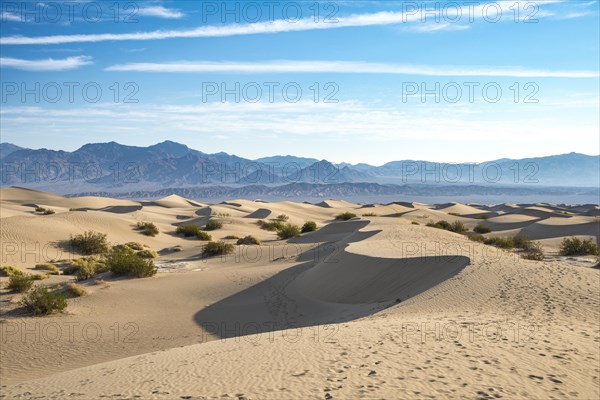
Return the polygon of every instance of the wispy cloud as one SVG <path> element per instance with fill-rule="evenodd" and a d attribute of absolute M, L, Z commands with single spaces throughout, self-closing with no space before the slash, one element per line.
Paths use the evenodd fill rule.
<path fill-rule="evenodd" d="M 21 17 L 10 12 L 4 11 L 0 14 L 0 21 L 4 22 L 7 21 L 22 21 L 22 19 Z"/>
<path fill-rule="evenodd" d="M 51 58 L 38 60 L 29 60 L 13 58 L 3 57 L 0 58 L 0 68 L 9 68 L 27 71 L 59 71 L 76 69 L 86 65 L 92 64 L 92 57 L 86 56 L 76 56 L 74 57 L 70 57 L 63 59 L 55 59 Z"/>
<path fill-rule="evenodd" d="M 139 8 L 137 14 L 143 16 L 155 17 L 169 19 L 178 19 L 182 18 L 186 15 L 178 10 L 173 9 L 169 9 L 162 6 L 148 6 Z"/>
<path fill-rule="evenodd" d="M 354 27 L 382 26 L 406 23 L 430 27 L 419 30 L 430 32 L 438 30 L 446 31 L 451 29 L 449 25 L 462 26 L 456 29 L 465 29 L 465 22 L 473 22 L 482 18 L 487 3 L 482 3 L 462 12 L 473 16 L 473 21 L 467 14 L 459 21 L 452 23 L 429 14 L 423 22 L 423 13 L 416 10 L 404 10 L 404 12 L 388 11 L 341 16 L 329 21 L 316 21 L 312 18 L 297 20 L 288 20 L 282 19 L 244 24 L 212 25 L 180 30 L 161 30 L 142 32 L 60 35 L 35 37 L 13 36 L 0 38 L 0 45 L 42 45 L 72 43 L 112 41 L 127 41 L 156 40 L 178 38 L 224 37 L 229 36 L 279 33 Z M 514 0 L 494 2 L 505 11 L 508 19 L 513 20 L 510 8 L 514 6 Z M 156 6 L 145 8 L 156 14 L 177 16 L 175 11 Z M 544 6 L 563 2 L 563 0 L 550 0 L 536 3 Z M 440 15 L 443 11 L 437 10 Z"/>
<path fill-rule="evenodd" d="M 554 70 L 534 69 L 519 67 L 491 66 L 444 66 L 391 64 L 364 62 L 332 61 L 285 61 L 259 62 L 204 62 L 142 63 L 133 63 L 109 66 L 106 70 L 113 71 L 155 72 L 170 73 L 294 73 L 344 73 L 387 74 L 429 76 L 449 76 L 514 77 L 523 78 L 527 77 L 548 78 L 596 78 L 600 76 L 599 71 L 571 70 Z"/>

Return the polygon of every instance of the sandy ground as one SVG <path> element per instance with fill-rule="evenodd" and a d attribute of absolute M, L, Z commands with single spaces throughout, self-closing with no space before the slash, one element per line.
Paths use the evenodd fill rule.
<path fill-rule="evenodd" d="M 104 282 L 82 281 L 90 295 L 70 300 L 66 312 L 43 317 L 31 317 L 17 304 L 22 295 L 0 290 L 0 399 L 53 398 L 57 399 L 126 398 L 342 399 L 357 398 L 524 398 L 543 399 L 566 398 L 592 399 L 600 397 L 600 273 L 591 257 L 558 257 L 559 243 L 565 235 L 599 240 L 598 206 L 504 205 L 484 206 L 460 204 L 427 205 L 407 202 L 361 205 L 331 199 L 318 204 L 233 200 L 218 204 L 207 204 L 172 196 L 149 203 L 90 197 L 74 198 L 17 188 L 0 189 L 1 263 L 32 272 L 36 263 L 75 257 L 64 244 L 71 235 L 91 230 L 107 233 L 110 243 L 141 242 L 162 254 L 155 261 L 160 271 L 154 278 L 116 279 L 104 273 Z M 528 261 L 511 252 L 469 241 L 465 236 L 425 226 L 428 221 L 461 221 L 471 228 L 480 223 L 494 230 L 485 236 L 506 236 L 521 233 L 542 243 L 547 256 L 544 261 Z M 238 246 L 231 256 L 200 258 L 203 242 L 175 235 L 176 226 L 185 223 L 205 224 L 210 218 L 223 222 L 223 229 L 210 232 L 214 240 L 251 234 L 262 240 L 261 246 Z M 285 241 L 258 227 L 257 219 L 271 219 L 281 214 L 289 215 L 289 222 L 300 225 L 309 219 L 317 222 L 319 230 Z M 138 221 L 153 221 L 161 231 L 156 237 L 146 237 L 133 228 Z M 50 285 L 73 281 L 73 276 L 58 275 L 37 284 Z M 345 222 L 334 221 L 334 216 L 349 210 L 359 217 Z M 35 206 L 53 208 L 55 215 L 35 215 Z M 179 253 L 169 250 L 180 245 Z"/>

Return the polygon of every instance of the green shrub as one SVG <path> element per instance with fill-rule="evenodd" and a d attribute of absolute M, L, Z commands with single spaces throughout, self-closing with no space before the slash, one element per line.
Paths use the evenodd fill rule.
<path fill-rule="evenodd" d="M 36 207 L 35 210 L 36 213 L 39 213 L 44 215 L 48 215 L 55 214 L 55 212 L 53 209 L 40 207 Z"/>
<path fill-rule="evenodd" d="M 532 242 L 523 235 L 522 234 L 518 234 L 513 237 L 513 246 L 516 248 L 525 250 L 529 250 L 532 245 Z"/>
<path fill-rule="evenodd" d="M 364 217 L 373 217 L 377 216 L 377 214 L 372 212 L 368 212 L 370 213 L 365 213 L 361 215 Z"/>
<path fill-rule="evenodd" d="M 236 244 L 239 245 L 259 245 L 261 244 L 260 240 L 255 237 L 251 235 L 249 235 L 245 237 L 238 240 Z"/>
<path fill-rule="evenodd" d="M 451 229 L 449 229 L 453 232 L 462 234 L 468 230 L 462 222 L 458 221 L 454 221 L 451 225 Z"/>
<path fill-rule="evenodd" d="M 72 296 L 79 297 L 85 296 L 88 294 L 85 288 L 82 286 L 78 284 L 74 283 L 70 283 L 66 285 L 65 290 L 68 294 Z"/>
<path fill-rule="evenodd" d="M 227 239 L 236 240 L 240 239 L 240 237 L 236 235 L 228 235 L 223 238 L 223 239 Z"/>
<path fill-rule="evenodd" d="M 155 275 L 157 271 L 152 260 L 150 259 L 145 259 L 136 254 L 130 254 L 128 251 L 118 250 L 113 250 L 106 256 L 106 264 L 109 270 L 116 276 L 131 276 L 141 278 Z"/>
<path fill-rule="evenodd" d="M 80 259 L 77 263 L 76 280 L 81 281 L 89 279 L 95 276 L 97 272 L 96 266 L 95 262 L 89 259 Z"/>
<path fill-rule="evenodd" d="M 485 237 L 482 235 L 478 233 L 471 232 L 467 232 L 466 235 L 468 239 L 477 242 L 484 243 L 485 241 Z"/>
<path fill-rule="evenodd" d="M 335 216 L 335 220 L 341 220 L 346 221 L 356 217 L 357 215 L 353 213 L 349 212 L 345 212 Z"/>
<path fill-rule="evenodd" d="M 299 236 L 300 234 L 300 229 L 297 225 L 289 224 L 285 224 L 277 231 L 277 235 L 279 239 L 286 239 Z"/>
<path fill-rule="evenodd" d="M 482 234 L 488 233 L 492 231 L 491 228 L 488 227 L 480 224 L 478 224 L 474 227 L 473 231 L 477 233 Z"/>
<path fill-rule="evenodd" d="M 21 304 L 24 306 L 35 315 L 46 315 L 57 311 L 61 311 L 67 307 L 67 303 L 63 295 L 57 293 L 49 292 L 48 289 L 43 286 L 36 286 L 33 290 L 29 291 L 21 300 Z"/>
<path fill-rule="evenodd" d="M 211 241 L 204 245 L 201 253 L 206 256 L 224 255 L 232 253 L 234 250 L 233 244 L 220 241 L 215 242 Z"/>
<path fill-rule="evenodd" d="M 490 218 L 490 216 L 486 214 L 481 214 L 483 215 L 478 215 L 473 218 L 477 219 L 486 220 Z"/>
<path fill-rule="evenodd" d="M 40 280 L 44 280 L 49 278 L 49 275 L 47 274 L 32 274 L 31 277 L 34 281 Z"/>
<path fill-rule="evenodd" d="M 15 274 L 10 276 L 7 288 L 13 291 L 21 293 L 26 291 L 30 289 L 33 285 L 34 280 L 30 274 L 22 273 L 20 274 Z"/>
<path fill-rule="evenodd" d="M 24 272 L 20 270 L 14 266 L 4 266 L 0 267 L 0 276 L 9 277 L 10 277 L 14 275 L 22 275 L 23 273 Z"/>
<path fill-rule="evenodd" d="M 144 245 L 138 242 L 129 242 L 125 243 L 125 245 L 133 250 L 137 251 L 144 250 Z"/>
<path fill-rule="evenodd" d="M 289 216 L 285 214 L 281 214 L 276 217 L 277 222 L 278 221 L 283 222 L 287 222 L 289 220 Z"/>
<path fill-rule="evenodd" d="M 600 248 L 589 239 L 582 240 L 575 237 L 569 238 L 564 238 L 561 243 L 560 250 L 560 254 L 564 256 L 577 255 L 600 255 Z"/>
<path fill-rule="evenodd" d="M 411 224 L 414 225 L 420 225 L 418 222 L 414 221 L 412 221 Z"/>
<path fill-rule="evenodd" d="M 144 235 L 153 237 L 157 235 L 158 235 L 159 231 L 158 227 L 153 223 L 151 222 L 138 222 L 136 226 L 138 230 L 142 231 Z"/>
<path fill-rule="evenodd" d="M 488 245 L 492 245 L 500 248 L 507 249 L 512 249 L 514 246 L 514 242 L 512 237 L 496 237 L 492 238 L 485 238 L 484 243 L 484 244 Z"/>
<path fill-rule="evenodd" d="M 450 223 L 444 220 L 440 220 L 440 221 L 433 223 L 435 222 L 428 222 L 426 226 L 449 231 L 457 233 L 463 233 L 467 231 L 467 229 L 462 222 L 458 221 L 454 221 L 453 223 Z"/>
<path fill-rule="evenodd" d="M 453 216 L 457 216 L 461 217 L 462 215 L 463 214 L 452 212 L 451 212 L 447 214 Z"/>
<path fill-rule="evenodd" d="M 75 235 L 71 235 L 70 242 L 72 247 L 76 250 L 85 255 L 100 254 L 105 253 L 110 249 L 106 237 L 108 235 L 92 231 L 87 231 L 82 234 Z"/>
<path fill-rule="evenodd" d="M 158 258 L 158 254 L 155 250 L 149 249 L 143 249 L 145 250 L 138 251 L 136 254 L 140 257 L 148 259 Z"/>
<path fill-rule="evenodd" d="M 112 250 L 113 250 L 126 252 L 130 254 L 135 254 L 136 251 L 127 245 L 125 244 L 118 244 L 114 246 L 113 245 Z"/>
<path fill-rule="evenodd" d="M 210 231 L 214 230 L 221 229 L 223 225 L 221 222 L 214 220 L 209 220 L 206 225 L 205 229 L 206 231 Z"/>
<path fill-rule="evenodd" d="M 60 273 L 60 269 L 56 266 L 52 264 L 47 263 L 43 263 L 41 264 L 36 264 L 34 268 L 34 269 L 39 270 L 44 270 L 53 275 L 57 275 Z"/>
<path fill-rule="evenodd" d="M 306 221 L 302 227 L 301 229 L 301 233 L 306 233 L 310 232 L 315 231 L 317 230 L 317 226 L 316 222 L 312 221 Z"/>
<path fill-rule="evenodd" d="M 196 235 L 196 236 L 199 240 L 208 241 L 212 240 L 212 236 L 206 232 L 202 231 L 198 231 Z"/>
<path fill-rule="evenodd" d="M 200 229 L 197 225 L 193 224 L 185 224 L 177 227 L 176 232 L 176 233 L 181 234 L 182 234 L 186 237 L 188 237 L 197 236 L 198 234 L 201 230 Z"/>
<path fill-rule="evenodd" d="M 544 255 L 542 247 L 540 243 L 538 242 L 531 242 L 528 248 L 525 253 L 521 255 L 522 258 L 530 260 L 543 261 L 544 259 Z"/>
<path fill-rule="evenodd" d="M 276 231 L 282 228 L 283 224 L 279 221 L 272 221 L 268 222 L 261 220 L 260 220 L 256 222 L 261 228 L 262 229 L 269 231 Z"/>

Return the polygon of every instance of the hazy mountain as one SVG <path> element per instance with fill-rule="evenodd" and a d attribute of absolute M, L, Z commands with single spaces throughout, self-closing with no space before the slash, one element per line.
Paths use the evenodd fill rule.
<path fill-rule="evenodd" d="M 10 143 L 0 143 L 0 158 L 2 159 L 6 156 L 15 151 L 23 149 L 22 147 L 17 146 Z"/>
<path fill-rule="evenodd" d="M 312 158 L 298 157 L 289 155 L 285 156 L 278 155 L 274 156 L 259 158 L 255 160 L 255 161 L 267 164 L 274 164 L 285 165 L 295 163 L 301 168 L 305 168 L 319 161 L 319 160 Z"/>
<path fill-rule="evenodd" d="M 106 190 L 114 192 L 153 191 L 160 187 L 179 188 L 222 185 L 235 187 L 255 185 L 278 186 L 294 183 L 321 184 L 372 183 L 401 185 L 407 183 L 450 185 L 514 185 L 535 187 L 552 186 L 585 187 L 598 188 L 600 184 L 600 156 L 589 156 L 576 153 L 525 159 L 500 159 L 477 164 L 456 164 L 409 160 L 394 161 L 378 167 L 362 164 L 334 164 L 329 161 L 290 156 L 277 156 L 251 160 L 225 153 L 206 154 L 170 140 L 147 147 L 127 146 L 115 142 L 87 144 L 72 152 L 43 149 L 26 149 L 7 143 L 1 143 L 2 159 L 2 186 L 15 185 L 63 193 L 93 192 Z"/>

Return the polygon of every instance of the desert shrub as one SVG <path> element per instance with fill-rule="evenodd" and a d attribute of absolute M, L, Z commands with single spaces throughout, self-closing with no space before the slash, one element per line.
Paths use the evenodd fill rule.
<path fill-rule="evenodd" d="M 356 217 L 356 214 L 349 212 L 345 212 L 335 216 L 335 220 L 341 220 L 346 221 Z"/>
<path fill-rule="evenodd" d="M 560 254 L 564 256 L 575 255 L 600 255 L 600 248 L 589 239 L 582 240 L 575 237 L 569 238 L 564 238 L 561 243 L 560 250 Z"/>
<path fill-rule="evenodd" d="M 66 285 L 65 290 L 68 294 L 76 297 L 80 297 L 84 296 L 88 294 L 85 288 L 82 286 L 78 284 L 74 283 L 70 283 Z"/>
<path fill-rule="evenodd" d="M 485 238 L 484 243 L 484 244 L 488 245 L 492 245 L 500 248 L 507 249 L 512 249 L 514 246 L 514 242 L 512 237 L 496 237 L 492 238 Z"/>
<path fill-rule="evenodd" d="M 477 224 L 473 229 L 473 231 L 477 233 L 482 234 L 488 233 L 492 231 L 491 228 L 488 227 L 480 224 Z"/>
<path fill-rule="evenodd" d="M 289 224 L 285 224 L 277 231 L 277 235 L 279 239 L 286 239 L 299 236 L 300 234 L 300 229 L 297 225 Z"/>
<path fill-rule="evenodd" d="M 159 231 L 158 227 L 153 223 L 151 222 L 138 222 L 136 226 L 138 230 L 140 230 L 144 235 L 153 237 L 157 235 L 158 235 Z"/>
<path fill-rule="evenodd" d="M 150 259 L 145 259 L 136 254 L 130 254 L 129 252 L 121 250 L 113 250 L 106 256 L 106 264 L 109 270 L 116 276 L 131 276 L 141 278 L 155 275 L 157 271 L 152 260 Z"/>
<path fill-rule="evenodd" d="M 420 225 L 418 222 L 414 221 L 412 221 L 411 224 L 414 225 Z"/>
<path fill-rule="evenodd" d="M 473 218 L 477 219 L 486 220 L 490 218 L 490 216 L 486 214 L 481 214 L 483 215 L 478 215 Z"/>
<path fill-rule="evenodd" d="M 205 228 L 206 231 L 210 231 L 214 230 L 221 229 L 223 225 L 221 222 L 214 220 L 209 220 L 206 225 Z"/>
<path fill-rule="evenodd" d="M 36 264 L 34 268 L 34 269 L 48 271 L 48 273 L 53 275 L 57 275 L 60 273 L 60 269 L 56 266 L 52 264 L 46 263 L 42 263 L 40 264 Z"/>
<path fill-rule="evenodd" d="M 105 234 L 93 231 L 85 231 L 83 234 L 71 235 L 70 242 L 72 247 L 76 250 L 80 252 L 85 255 L 100 254 L 106 253 L 110 249 L 106 238 L 108 236 Z"/>
<path fill-rule="evenodd" d="M 227 243 L 222 241 L 215 242 L 211 241 L 204 245 L 202 250 L 202 254 L 207 256 L 224 255 L 232 253 L 234 251 L 234 247 L 231 243 Z"/>
<path fill-rule="evenodd" d="M 223 239 L 227 239 L 236 240 L 240 239 L 240 237 L 236 235 L 228 235 L 223 238 Z"/>
<path fill-rule="evenodd" d="M 135 254 L 136 251 L 132 248 L 125 244 L 118 244 L 112 247 L 113 252 L 114 251 L 120 251 L 125 252 L 131 254 Z"/>
<path fill-rule="evenodd" d="M 202 231 L 198 231 L 196 235 L 196 236 L 199 240 L 208 241 L 212 240 L 212 236 L 206 232 Z"/>
<path fill-rule="evenodd" d="M 527 250 L 529 250 L 532 245 L 532 242 L 523 235 L 522 234 L 518 234 L 513 237 L 513 247 L 520 249 Z"/>
<path fill-rule="evenodd" d="M 22 275 L 23 273 L 22 271 L 17 268 L 13 266 L 4 266 L 0 267 L 0 276 L 10 277 L 14 275 Z"/>
<path fill-rule="evenodd" d="M 317 226 L 316 222 L 312 221 L 306 221 L 303 225 L 301 229 L 301 233 L 305 233 L 315 231 L 317 230 Z"/>
<path fill-rule="evenodd" d="M 37 273 L 39 274 L 31 274 L 31 278 L 35 281 L 49 279 L 50 276 L 47 274 L 41 274 Z"/>
<path fill-rule="evenodd" d="M 440 220 L 442 221 L 434 222 L 431 221 L 426 224 L 427 227 L 431 227 L 439 229 L 450 230 L 451 226 L 451 224 L 444 220 Z"/>
<path fill-rule="evenodd" d="M 179 252 L 183 250 L 181 246 L 177 245 L 179 246 L 174 246 L 171 250 L 175 252 Z"/>
<path fill-rule="evenodd" d="M 30 274 L 22 273 L 20 274 L 15 274 L 10 276 L 7 288 L 13 291 L 21 293 L 26 291 L 30 289 L 33 285 L 34 280 Z"/>
<path fill-rule="evenodd" d="M 530 260 L 543 261 L 544 259 L 544 255 L 542 247 L 540 243 L 538 242 L 531 242 L 526 252 L 521 255 L 522 258 Z"/>
<path fill-rule="evenodd" d="M 143 249 L 145 250 L 138 251 L 136 254 L 140 257 L 148 259 L 158 258 L 158 254 L 155 250 L 149 249 Z"/>
<path fill-rule="evenodd" d="M 40 207 L 36 207 L 35 210 L 36 213 L 39 213 L 44 215 L 48 215 L 55 214 L 55 212 L 53 209 Z"/>
<path fill-rule="evenodd" d="M 249 235 L 245 237 L 240 239 L 237 241 L 237 245 L 259 245 L 261 244 L 260 240 L 255 237 L 251 235 Z"/>
<path fill-rule="evenodd" d="M 459 233 L 463 233 L 467 231 L 468 230 L 462 222 L 458 221 L 454 221 L 451 225 L 450 229 L 452 232 Z"/>
<path fill-rule="evenodd" d="M 449 231 L 457 233 L 463 233 L 467 231 L 467 229 L 462 222 L 458 221 L 456 221 L 452 223 L 450 223 L 444 220 L 440 220 L 440 221 L 433 223 L 435 222 L 428 222 L 426 226 Z"/>
<path fill-rule="evenodd" d="M 125 245 L 133 250 L 137 251 L 144 250 L 144 245 L 138 242 L 129 242 L 125 243 Z"/>
<path fill-rule="evenodd" d="M 282 228 L 283 224 L 279 221 L 272 221 L 268 222 L 263 220 L 260 220 L 256 222 L 261 228 L 262 229 L 269 231 L 276 231 Z"/>
<path fill-rule="evenodd" d="M 88 259 L 81 259 L 75 264 L 77 265 L 76 278 L 77 281 L 81 281 L 89 279 L 95 276 L 97 272 L 96 268 L 96 264 L 92 260 Z"/>
<path fill-rule="evenodd" d="M 193 224 L 185 224 L 177 227 L 176 232 L 176 233 L 181 234 L 183 234 L 183 236 L 188 237 L 197 236 L 200 231 L 201 231 L 199 227 L 197 225 Z"/>
<path fill-rule="evenodd" d="M 21 301 L 21 304 L 35 315 L 46 315 L 57 311 L 61 311 L 66 308 L 67 303 L 63 295 L 48 291 L 48 289 L 42 286 L 37 286 L 26 294 Z"/>
<path fill-rule="evenodd" d="M 289 220 L 289 216 L 285 214 L 281 214 L 276 217 L 277 222 L 278 221 L 283 222 L 287 222 Z"/>
<path fill-rule="evenodd" d="M 455 216 L 460 216 L 458 217 L 463 216 L 459 213 L 452 212 L 448 213 L 448 215 Z"/>
<path fill-rule="evenodd" d="M 368 212 L 370 213 L 365 213 L 361 215 L 364 217 L 373 217 L 377 216 L 377 214 L 372 212 Z"/>
<path fill-rule="evenodd" d="M 471 240 L 477 242 L 484 243 L 485 241 L 485 237 L 479 233 L 471 232 L 464 233 L 470 241 Z"/>

